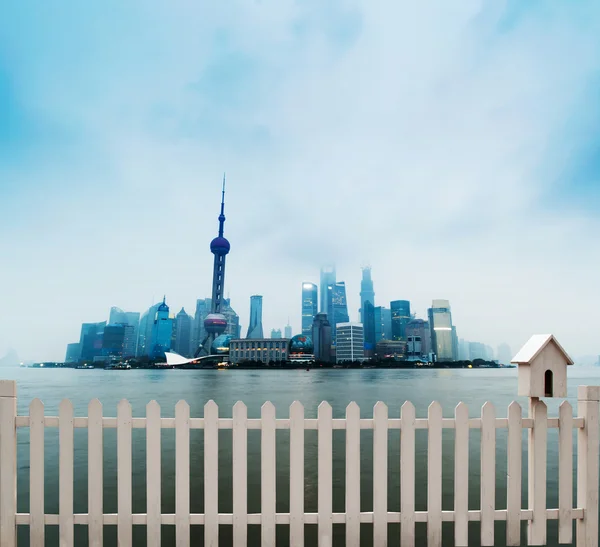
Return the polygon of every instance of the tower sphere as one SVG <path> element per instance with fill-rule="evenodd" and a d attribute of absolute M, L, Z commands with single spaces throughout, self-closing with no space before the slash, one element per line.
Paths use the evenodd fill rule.
<path fill-rule="evenodd" d="M 216 255 L 227 255 L 230 250 L 230 245 L 229 241 L 225 238 L 220 236 L 215 238 L 211 241 L 210 248 L 212 253 Z"/>
<path fill-rule="evenodd" d="M 210 313 L 204 321 L 204 326 L 207 332 L 213 334 L 219 334 L 223 333 L 227 326 L 227 321 L 226 317 L 222 314 L 218 313 Z"/>

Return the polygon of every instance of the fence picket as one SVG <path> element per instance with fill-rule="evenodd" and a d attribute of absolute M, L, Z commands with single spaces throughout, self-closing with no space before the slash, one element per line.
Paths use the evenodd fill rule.
<path fill-rule="evenodd" d="M 401 406 L 401 434 L 400 451 L 401 463 L 400 467 L 401 481 L 401 545 L 404 547 L 414 547 L 415 543 L 415 427 L 416 413 L 414 405 L 407 401 Z"/>
<path fill-rule="evenodd" d="M 70 400 L 64 399 L 59 406 L 59 539 L 61 547 L 73 547 L 74 543 L 74 517 L 73 494 L 73 453 L 74 449 L 73 438 L 73 406 Z"/>
<path fill-rule="evenodd" d="M 261 412 L 261 508 L 261 546 L 266 547 L 275 547 L 275 536 L 276 526 L 275 522 L 276 504 L 276 417 L 274 405 L 270 402 L 266 402 L 262 405 Z"/>
<path fill-rule="evenodd" d="M 304 547 L 304 406 L 298 401 L 294 401 L 290 407 L 290 489 L 289 493 L 290 499 L 290 547 Z"/>
<path fill-rule="evenodd" d="M 89 543 L 90 547 L 102 547 L 103 543 L 103 429 L 102 420 L 103 408 L 101 402 L 97 399 L 93 399 L 88 406 L 88 510 L 89 516 L 88 529 Z"/>
<path fill-rule="evenodd" d="M 359 547 L 360 543 L 360 409 L 356 402 L 351 402 L 346 409 L 346 486 L 345 499 L 346 521 L 346 547 Z"/>
<path fill-rule="evenodd" d="M 245 404 L 238 400 L 233 407 L 233 470 L 232 474 L 233 488 L 233 543 L 234 547 L 246 547 L 247 541 L 247 408 Z"/>
<path fill-rule="evenodd" d="M 468 482 L 469 460 L 469 413 L 467 405 L 461 401 L 455 408 L 455 424 L 454 491 L 454 504 L 455 520 L 454 524 L 455 534 L 455 545 L 458 547 L 468 547 Z"/>
<path fill-rule="evenodd" d="M 323 401 L 318 408 L 318 543 L 319 547 L 330 547 L 332 544 L 332 526 L 333 522 L 332 507 L 332 408 L 329 403 Z"/>
<path fill-rule="evenodd" d="M 44 547 L 45 541 L 44 506 L 44 406 L 41 400 L 36 398 L 29 405 L 30 425 L 30 543 L 31 547 Z"/>
<path fill-rule="evenodd" d="M 176 439 L 176 513 L 175 517 L 176 523 L 176 543 L 177 547 L 189 547 L 190 543 L 190 437 L 189 429 L 190 411 L 189 405 L 185 400 L 181 400 L 175 405 Z"/>
<path fill-rule="evenodd" d="M 517 546 L 521 545 L 521 531 L 522 481 L 522 408 L 517 402 L 513 401 L 508 408 L 508 427 L 507 450 L 507 513 L 506 536 L 507 546 Z"/>
<path fill-rule="evenodd" d="M 147 547 L 160 547 L 161 541 L 161 421 L 161 408 L 157 401 L 153 400 L 146 407 L 146 447 L 147 467 L 146 471 L 147 489 Z"/>
<path fill-rule="evenodd" d="M 218 406 L 212 399 L 204 405 L 204 511 L 205 515 L 204 534 L 204 543 L 206 547 L 218 547 L 219 539 L 218 510 Z"/>
<path fill-rule="evenodd" d="M 388 461 L 388 408 L 383 402 L 379 401 L 374 407 L 373 414 L 373 425 L 374 429 L 373 438 L 373 543 L 374 547 L 382 547 L 387 545 L 387 483 Z"/>
<path fill-rule="evenodd" d="M 573 535 L 572 527 L 573 481 L 572 477 L 573 467 L 573 413 L 571 405 L 568 401 L 563 401 L 559 408 L 559 524 L 559 543 L 564 544 L 572 543 Z"/>
<path fill-rule="evenodd" d="M 428 411 L 428 476 L 427 474 L 428 488 L 427 504 L 428 510 L 427 531 L 429 547 L 441 547 L 442 509 L 441 503 L 442 491 L 442 410 L 439 402 L 435 401 L 430 404 Z"/>
<path fill-rule="evenodd" d="M 132 427 L 132 411 L 130 403 L 124 399 L 118 403 L 117 410 L 117 457 L 118 499 L 117 530 L 119 547 L 130 547 L 132 544 L 132 441 L 131 437 Z"/>
<path fill-rule="evenodd" d="M 544 402 L 537 400 L 532 400 L 530 409 L 533 419 L 533 427 L 529 432 L 529 458 L 528 479 L 529 509 L 533 511 L 533 518 L 528 524 L 528 545 L 546 545 L 546 483 L 547 419 L 547 408 Z"/>
<path fill-rule="evenodd" d="M 481 525 L 480 532 L 482 546 L 494 546 L 494 540 L 495 488 L 496 446 L 495 411 L 494 404 L 487 402 L 482 406 L 481 415 L 481 478 L 480 482 L 481 492 Z"/>

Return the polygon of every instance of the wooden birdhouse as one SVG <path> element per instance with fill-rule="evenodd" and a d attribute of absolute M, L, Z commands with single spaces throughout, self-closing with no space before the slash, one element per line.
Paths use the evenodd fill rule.
<path fill-rule="evenodd" d="M 518 365 L 518 395 L 530 397 L 567 397 L 567 365 L 573 365 L 573 361 L 557 341 L 553 335 L 549 334 L 533 335 L 510 362 Z"/>

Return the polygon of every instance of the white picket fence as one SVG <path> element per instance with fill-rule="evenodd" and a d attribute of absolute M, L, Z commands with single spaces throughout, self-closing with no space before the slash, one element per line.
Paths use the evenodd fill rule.
<path fill-rule="evenodd" d="M 598 521 L 599 413 L 600 387 L 579 386 L 578 394 L 579 417 L 574 417 L 570 403 L 562 402 L 558 418 L 548 418 L 546 404 L 533 400 L 529 417 L 523 417 L 521 406 L 514 402 L 508 408 L 508 418 L 498 418 L 491 402 L 483 405 L 479 418 L 469 418 L 468 407 L 462 403 L 456 407 L 454 418 L 443 418 L 440 403 L 430 404 L 427 418 L 417 418 L 413 404 L 405 402 L 398 417 L 389 417 L 386 404 L 376 403 L 371 419 L 360 418 L 359 408 L 354 402 L 347 406 L 345 419 L 333 419 L 331 405 L 321 402 L 316 420 L 305 418 L 304 407 L 298 402 L 291 404 L 289 418 L 277 420 L 273 404 L 263 404 L 260 419 L 248 419 L 244 403 L 234 404 L 232 418 L 220 418 L 217 405 L 211 401 L 204 406 L 204 418 L 191 418 L 188 403 L 181 401 L 175 406 L 175 418 L 161 418 L 161 409 L 154 400 L 147 405 L 145 418 L 133 418 L 130 404 L 125 399 L 118 404 L 117 417 L 104 417 L 100 401 L 90 401 L 87 417 L 75 417 L 71 401 L 62 400 L 58 416 L 45 416 L 43 402 L 32 400 L 27 417 L 16 415 L 16 384 L 8 380 L 0 384 L 0 546 L 16 547 L 16 525 L 29 525 L 31 547 L 44 546 L 46 525 L 58 525 L 61 546 L 74 546 L 74 524 L 87 525 L 91 547 L 103 546 L 103 525 L 117 525 L 119 546 L 132 545 L 132 525 L 146 525 L 148 547 L 160 546 L 162 525 L 175 525 L 177 546 L 190 546 L 190 525 L 204 525 L 205 546 L 218 546 L 219 524 L 233 525 L 233 545 L 241 547 L 247 545 L 247 524 L 261 525 L 262 546 L 275 546 L 275 524 L 289 524 L 290 545 L 304 546 L 304 524 L 317 524 L 319 546 L 331 546 L 333 523 L 346 523 L 346 545 L 358 547 L 360 523 L 372 523 L 374 547 L 387 545 L 388 523 L 400 523 L 402 547 L 415 546 L 415 522 L 427 522 L 428 546 L 441 546 L 442 522 L 454 522 L 455 544 L 468 546 L 468 522 L 480 521 L 482 546 L 494 545 L 494 521 L 506 521 L 506 544 L 520 546 L 520 523 L 527 520 L 529 545 L 545 545 L 547 520 L 558 520 L 559 542 L 572 543 L 572 523 L 575 519 L 577 547 L 598 547 Z M 44 514 L 44 434 L 46 428 L 59 428 L 59 514 Z M 161 514 L 161 429 L 175 428 L 176 466 L 176 513 Z M 117 429 L 118 513 L 103 514 L 103 431 L 106 427 Z M 218 513 L 218 463 L 219 429 L 233 430 L 233 513 Z M 88 428 L 88 513 L 73 513 L 74 428 Z M 146 514 L 132 513 L 132 429 L 146 429 L 147 501 Z M 16 499 L 16 428 L 30 428 L 30 513 L 17 513 Z M 190 433 L 194 429 L 204 429 L 204 514 L 190 513 Z M 261 513 L 247 513 L 247 430 L 261 430 Z M 276 513 L 276 432 L 279 428 L 290 431 L 289 513 Z M 304 431 L 318 430 L 318 513 L 305 513 Z M 332 512 L 332 430 L 345 430 L 345 513 Z M 373 511 L 365 512 L 360 509 L 360 430 L 373 430 Z M 455 430 L 454 510 L 442 511 L 442 430 Z M 547 428 L 559 428 L 559 508 L 546 508 L 547 460 Z M 388 431 L 400 429 L 400 512 L 388 512 Z M 479 511 L 468 509 L 469 453 L 469 430 L 480 429 L 481 449 L 481 502 Z M 415 511 L 415 431 L 427 429 L 427 511 Z M 496 509 L 496 430 L 507 429 L 507 509 Z M 528 470 L 528 508 L 521 508 L 522 430 L 529 431 Z M 573 429 L 577 429 L 577 503 L 573 506 Z"/>

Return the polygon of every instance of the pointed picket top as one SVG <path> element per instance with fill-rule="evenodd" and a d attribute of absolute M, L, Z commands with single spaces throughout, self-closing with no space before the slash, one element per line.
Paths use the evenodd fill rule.
<path fill-rule="evenodd" d="M 273 403 L 269 401 L 266 401 L 261 407 L 261 417 L 266 418 L 266 417 L 271 418 L 275 418 L 276 411 L 275 407 Z"/>
<path fill-rule="evenodd" d="M 518 413 L 520 416 L 522 413 L 522 408 L 520 404 L 516 401 L 513 401 L 509 404 L 508 409 L 508 414 L 511 415 L 514 413 Z"/>
<path fill-rule="evenodd" d="M 414 419 L 416 415 L 416 411 L 415 407 L 413 403 L 409 401 L 407 401 L 402 405 L 401 410 L 401 418 L 410 418 Z"/>
<path fill-rule="evenodd" d="M 377 412 L 382 412 L 382 409 L 386 411 L 388 410 L 388 408 L 386 404 L 382 401 L 378 401 L 374 406 L 374 413 Z"/>
<path fill-rule="evenodd" d="M 442 413 L 442 407 L 439 401 L 434 401 L 429 405 L 428 410 L 428 415 L 441 415 Z"/>
<path fill-rule="evenodd" d="M 131 407 L 132 409 L 130 402 L 126 399 L 121 399 L 117 405 L 117 409 L 120 410 L 127 410 L 131 411 Z"/>
<path fill-rule="evenodd" d="M 326 401 L 322 401 L 318 407 L 318 418 L 321 419 L 332 419 L 332 408 L 330 404 Z"/>
<path fill-rule="evenodd" d="M 331 405 L 326 401 L 322 401 L 319 405 L 318 408 L 320 412 L 321 409 L 325 410 L 328 409 L 332 409 Z"/>
<path fill-rule="evenodd" d="M 146 413 L 148 414 L 153 411 L 156 412 L 160 413 L 160 407 L 159 403 L 155 400 L 151 400 L 146 406 Z"/>
<path fill-rule="evenodd" d="M 456 405 L 455 410 L 455 416 L 466 416 L 468 417 L 469 412 L 468 405 L 465 403 L 461 401 Z"/>
<path fill-rule="evenodd" d="M 485 416 L 494 415 L 495 417 L 495 406 L 490 401 L 486 401 L 482 406 L 481 411 L 482 416 L 487 415 Z"/>
<path fill-rule="evenodd" d="M 175 408 L 175 412 L 186 412 L 189 416 L 190 408 L 190 407 L 186 400 L 180 400 L 176 403 Z"/>
<path fill-rule="evenodd" d="M 98 398 L 91 399 L 88 405 L 88 411 L 93 410 L 99 410 L 101 413 L 102 411 L 103 406 L 101 402 Z"/>
<path fill-rule="evenodd" d="M 204 406 L 204 410 L 205 414 L 206 412 L 212 410 L 212 411 L 216 411 L 218 410 L 218 406 L 215 401 L 211 399 L 212 400 L 207 401 Z"/>
<path fill-rule="evenodd" d="M 233 417 L 235 421 L 236 417 L 239 420 L 245 420 L 247 417 L 247 407 L 242 401 L 238 401 L 234 404 L 233 409 Z"/>
<path fill-rule="evenodd" d="M 559 411 L 561 418 L 563 414 L 563 413 L 568 412 L 572 413 L 573 411 L 572 405 L 566 400 L 559 405 Z"/>
<path fill-rule="evenodd" d="M 346 415 L 359 416 L 360 416 L 360 407 L 354 400 L 347 405 L 346 410 Z"/>
<path fill-rule="evenodd" d="M 44 409 L 44 403 L 38 398 L 36 398 L 31 401 L 29 408 L 30 414 L 36 411 L 41 412 L 43 415 Z"/>
<path fill-rule="evenodd" d="M 294 413 L 295 412 L 304 412 L 304 407 L 302 403 L 300 401 L 296 400 L 290 406 L 290 414 Z"/>
<path fill-rule="evenodd" d="M 68 399 L 62 399 L 59 405 L 59 414 L 68 413 L 73 413 L 73 406 L 72 402 Z"/>

